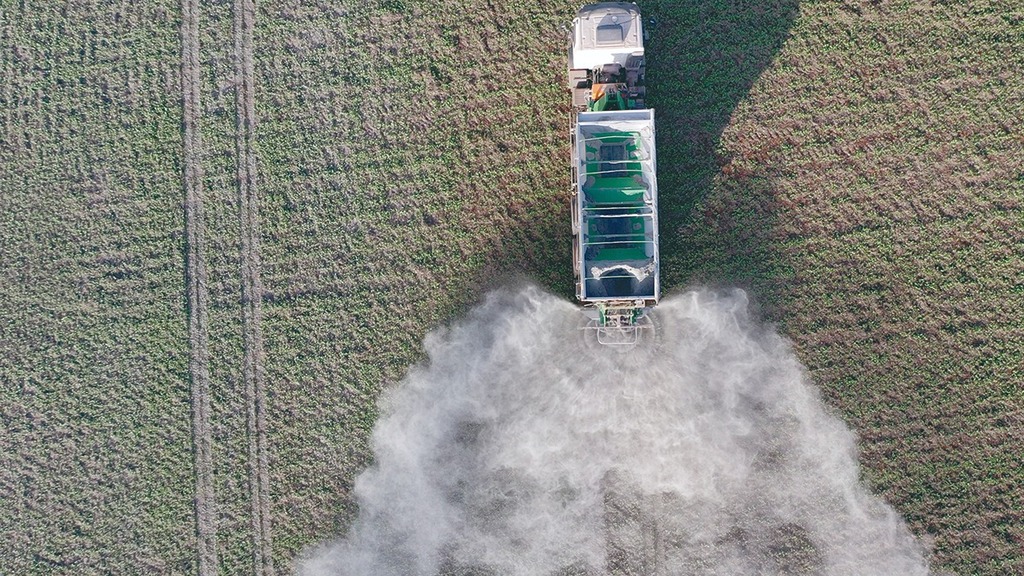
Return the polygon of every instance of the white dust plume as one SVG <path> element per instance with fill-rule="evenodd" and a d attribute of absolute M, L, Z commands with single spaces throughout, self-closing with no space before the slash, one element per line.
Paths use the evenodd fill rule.
<path fill-rule="evenodd" d="M 854 435 L 825 408 L 784 338 L 748 318 L 746 294 L 699 291 L 667 299 L 653 311 L 658 336 L 625 353 L 583 343 L 579 308 L 534 288 L 493 292 L 462 324 L 430 334 L 425 343 L 430 361 L 416 367 L 386 396 L 372 440 L 376 462 L 359 477 L 355 489 L 360 512 L 345 539 L 308 552 L 299 570 L 307 576 L 472 575 L 507 576 L 743 574 L 902 575 L 928 574 L 926 552 L 893 509 L 867 491 L 859 479 Z"/>

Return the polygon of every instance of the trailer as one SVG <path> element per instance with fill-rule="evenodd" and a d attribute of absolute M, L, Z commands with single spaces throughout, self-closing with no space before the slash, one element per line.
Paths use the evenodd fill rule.
<path fill-rule="evenodd" d="M 632 3 L 604 2 L 583 6 L 573 21 L 569 53 L 569 86 L 572 96 L 570 140 L 571 152 L 571 204 L 573 243 L 573 267 L 577 295 L 599 344 L 633 347 L 653 326 L 646 313 L 660 301 L 655 133 L 654 110 L 646 107 L 644 33 L 639 7 Z"/>

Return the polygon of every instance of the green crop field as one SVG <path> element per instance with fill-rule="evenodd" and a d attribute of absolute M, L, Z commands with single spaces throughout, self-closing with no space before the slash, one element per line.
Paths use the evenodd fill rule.
<path fill-rule="evenodd" d="M 374 0 L 81 1 L 66 3 L 0 1 L 0 271 L 0 572 L 14 574 L 287 574 L 302 549 L 343 533 L 356 510 L 348 494 L 367 462 L 378 395 L 421 358 L 420 340 L 428 330 L 458 317 L 490 288 L 525 277 L 570 299 L 571 285 L 565 41 L 560 30 L 578 6 L 570 2 Z M 640 8 L 658 23 L 648 44 L 648 101 L 657 111 L 663 286 L 669 294 L 699 285 L 745 287 L 759 306 L 759 314 L 789 338 L 827 402 L 859 435 L 864 482 L 905 516 L 912 531 L 931 546 L 933 568 L 968 574 L 1024 574 L 1024 125 L 1024 5 L 1012 0 L 646 0 Z"/>

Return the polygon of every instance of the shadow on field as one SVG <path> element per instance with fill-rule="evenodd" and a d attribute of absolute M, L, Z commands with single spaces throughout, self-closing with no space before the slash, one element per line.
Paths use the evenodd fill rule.
<path fill-rule="evenodd" d="M 650 0 L 640 3 L 645 22 L 655 19 L 646 45 L 647 61 L 648 104 L 656 110 L 662 286 L 665 293 L 696 283 L 709 285 L 726 284 L 752 289 L 758 295 L 778 272 L 770 268 L 776 260 L 769 236 L 772 227 L 772 210 L 764 210 L 774 196 L 770 181 L 744 174 L 715 178 L 731 160 L 719 152 L 719 140 L 737 106 L 781 48 L 798 13 L 798 0 L 725 0 L 693 1 Z M 526 256 L 505 269 L 519 269 L 555 293 L 572 299 L 573 289 L 569 267 L 571 242 L 568 202 L 559 202 L 556 207 L 546 203 L 541 214 L 519 220 L 522 226 L 505 232 L 508 243 L 521 248 Z M 552 67 L 553 82 L 564 83 L 564 59 Z M 559 108 L 568 116 L 570 108 L 565 94 Z M 509 257 L 500 251 L 492 259 L 500 261 Z M 703 204 L 699 222 L 695 208 Z"/>
<path fill-rule="evenodd" d="M 715 177 L 728 160 L 717 153 L 719 140 L 734 111 L 783 44 L 798 13 L 798 0 L 712 0 L 699 2 L 647 1 L 641 5 L 645 18 L 657 21 L 647 45 L 648 102 L 656 109 L 662 267 L 662 281 L 666 291 L 693 281 L 728 282 L 745 286 L 765 276 L 764 240 L 756 231 L 771 230 L 771 222 L 742 222 L 745 210 L 771 191 L 769 182 L 729 178 L 725 183 L 728 200 L 717 209 L 713 245 L 701 247 L 702 240 L 693 238 L 687 230 L 695 207 L 709 196 Z M 771 215 L 758 210 L 758 221 Z"/>

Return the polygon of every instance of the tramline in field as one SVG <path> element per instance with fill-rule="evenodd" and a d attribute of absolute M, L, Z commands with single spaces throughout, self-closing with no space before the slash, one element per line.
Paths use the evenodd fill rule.
<path fill-rule="evenodd" d="M 653 326 L 646 314 L 660 299 L 654 110 L 645 107 L 645 85 L 644 34 L 639 7 L 630 3 L 609 2 L 586 5 L 579 10 L 573 22 L 569 55 L 569 86 L 572 92 L 571 155 L 573 254 L 576 291 L 601 345 L 634 346 Z"/>

